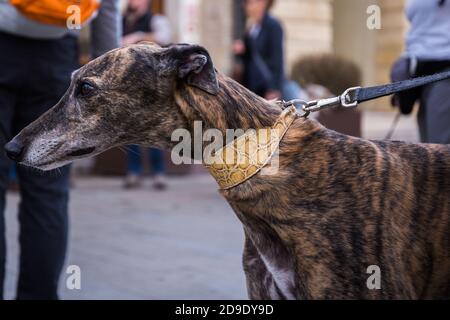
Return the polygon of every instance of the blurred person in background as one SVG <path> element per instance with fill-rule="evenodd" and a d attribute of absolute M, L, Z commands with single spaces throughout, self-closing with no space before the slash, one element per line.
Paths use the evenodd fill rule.
<path fill-rule="evenodd" d="M 20 8 L 12 5 L 6 0 L 0 0 L 0 144 L 3 146 L 23 128 L 36 119 L 59 101 L 69 86 L 72 72 L 79 67 L 78 42 L 78 30 L 67 29 L 64 18 L 60 25 L 44 22 L 42 18 L 53 10 L 43 10 L 42 16 L 35 15 L 31 18 L 27 15 L 30 1 L 15 1 L 25 6 Z M 56 171 L 40 172 L 19 165 L 16 167 L 21 199 L 19 210 L 20 233 L 19 237 L 20 251 L 19 271 L 16 298 L 21 299 L 58 299 L 58 282 L 64 263 L 67 248 L 68 230 L 69 167 L 67 166 Z M 99 8 L 97 3 L 88 3 L 96 8 L 91 20 L 91 55 L 96 57 L 119 45 L 121 30 L 120 22 L 119 1 L 113 0 L 103 0 Z M 0 298 L 3 298 L 6 256 L 5 221 L 4 216 L 5 198 L 10 162 L 2 151 L 0 157 Z M 39 5 L 51 6 L 59 3 L 48 1 L 40 1 Z"/>
<path fill-rule="evenodd" d="M 403 56 L 394 64 L 391 74 L 392 81 L 398 81 L 413 77 L 423 76 L 450 70 L 450 0 L 409 0 L 406 7 L 406 15 L 410 23 L 410 29 L 406 38 L 406 50 Z M 394 104 L 400 107 L 402 113 L 407 114 L 411 112 L 416 101 L 420 100 L 420 106 L 418 114 L 418 120 L 421 142 L 450 144 L 450 79 L 430 84 L 422 88 L 414 89 L 395 96 Z"/>
<path fill-rule="evenodd" d="M 172 32 L 168 18 L 162 15 L 153 15 L 150 8 L 151 1 L 147 0 L 129 0 L 127 8 L 123 18 L 123 45 L 128 45 L 137 43 L 141 41 L 151 41 L 163 46 L 170 44 Z M 127 175 L 125 179 L 124 187 L 127 189 L 139 188 L 142 184 L 141 179 L 143 173 L 142 158 L 142 147 L 136 145 L 128 146 L 128 153 L 127 151 L 128 160 Z M 162 150 L 150 148 L 148 154 L 152 171 L 154 177 L 153 186 L 156 190 L 162 190 L 166 189 L 164 154 Z"/>
<path fill-rule="evenodd" d="M 242 82 L 244 86 L 259 95 L 269 100 L 277 99 L 281 98 L 285 78 L 284 69 L 283 34 L 283 29 L 279 21 L 270 15 L 269 11 L 273 4 L 274 0 L 244 0 L 244 7 L 247 20 L 244 40 L 238 40 L 234 42 L 233 49 L 234 54 L 242 58 L 243 66 L 243 73 Z"/>

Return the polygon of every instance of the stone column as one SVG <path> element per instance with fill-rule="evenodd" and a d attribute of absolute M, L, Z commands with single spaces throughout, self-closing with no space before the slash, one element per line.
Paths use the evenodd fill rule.
<path fill-rule="evenodd" d="M 216 68 L 225 73 L 229 73 L 231 65 L 232 23 L 232 0 L 166 0 L 165 6 L 165 10 L 171 22 L 175 32 L 175 37 L 174 42 L 184 42 L 201 44 L 207 48 L 211 55 L 215 64 Z"/>
<path fill-rule="evenodd" d="M 332 0 L 277 0 L 272 13 L 281 20 L 285 30 L 286 71 L 290 71 L 292 64 L 300 57 L 305 54 L 321 52 L 330 52 L 333 48 L 333 34 L 332 25 L 333 13 Z"/>
<path fill-rule="evenodd" d="M 373 84 L 382 84 L 390 82 L 390 70 L 392 65 L 395 61 L 402 53 L 404 49 L 405 37 L 408 28 L 408 24 L 404 12 L 406 1 L 404 0 L 394 1 L 382 0 L 378 0 L 382 14 L 382 27 L 377 33 L 375 47 L 375 57 L 374 66 L 375 72 L 373 82 Z M 392 110 L 389 97 L 375 101 L 370 104 L 372 108 L 384 110 Z"/>
<path fill-rule="evenodd" d="M 401 54 L 404 49 L 405 37 L 408 27 L 408 23 L 405 17 L 404 11 L 406 0 L 393 1 L 383 0 L 378 0 L 382 14 L 382 28 L 377 32 L 376 47 L 376 68 L 377 72 L 376 76 L 376 80 L 380 82 L 386 82 L 389 78 L 389 71 L 392 64 Z"/>

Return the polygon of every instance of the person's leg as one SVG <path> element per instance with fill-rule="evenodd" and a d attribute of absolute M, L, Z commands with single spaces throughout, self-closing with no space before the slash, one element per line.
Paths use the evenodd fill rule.
<path fill-rule="evenodd" d="M 423 96 L 423 102 L 425 106 L 424 110 L 425 114 L 425 120 L 426 142 L 433 143 L 450 144 L 450 80 L 445 80 L 429 85 L 424 89 Z"/>
<path fill-rule="evenodd" d="M 127 155 L 128 163 L 127 170 L 129 174 L 141 175 L 142 173 L 141 151 L 141 148 L 137 145 L 129 145 L 127 149 Z"/>
<path fill-rule="evenodd" d="M 5 220 L 4 216 L 5 204 L 5 196 L 8 184 L 8 176 L 11 163 L 2 150 L 0 153 L 0 300 L 2 300 L 4 296 L 3 292 L 4 288 L 5 269 L 6 259 L 6 253 Z M 2 86 L 0 78 L 0 146 L 5 145 L 11 137 L 10 130 L 11 132 L 11 125 L 15 98 L 13 93 Z"/>
<path fill-rule="evenodd" d="M 48 172 L 41 172 L 18 165 L 17 170 L 20 185 L 21 201 L 19 207 L 19 214 L 20 232 L 19 236 L 20 248 L 20 266 L 17 290 L 17 299 L 57 299 L 58 282 L 65 258 L 67 244 L 68 230 L 69 166 Z M 58 102 L 70 84 L 70 74 L 77 66 L 77 40 L 73 36 L 57 40 L 47 41 L 28 40 L 25 44 L 30 54 L 26 62 L 29 69 L 28 79 L 23 79 L 22 94 L 17 103 L 15 123 L 15 131 L 17 132 L 33 121 Z"/>
<path fill-rule="evenodd" d="M 21 246 L 19 279 L 17 291 L 17 299 L 58 299 L 57 293 L 59 278 L 63 267 L 67 245 L 68 223 L 69 172 L 69 168 L 65 167 L 58 170 L 42 173 L 35 170 L 19 166 L 18 173 L 20 183 L 21 199 L 19 210 L 20 233 L 19 240 Z"/>
<path fill-rule="evenodd" d="M 8 178 L 10 182 L 16 182 L 17 180 L 17 173 L 15 167 L 16 166 L 11 166 L 9 169 Z"/>
<path fill-rule="evenodd" d="M 129 145 L 127 153 L 127 173 L 124 184 L 124 188 L 129 189 L 137 188 L 141 186 L 142 165 L 141 154 L 141 148 L 137 145 Z"/>
<path fill-rule="evenodd" d="M 4 300 L 4 292 L 3 294 L 4 288 L 5 272 L 6 264 L 6 249 L 5 220 L 4 216 L 5 202 L 5 187 L 3 178 L 4 178 L 0 172 L 0 231 L 0 300 Z"/>
<path fill-rule="evenodd" d="M 149 148 L 149 155 L 151 168 L 154 175 L 163 175 L 165 172 L 165 168 L 164 155 L 163 151 L 160 150 L 155 148 Z"/>
<path fill-rule="evenodd" d="M 427 143 L 427 138 L 426 113 L 427 104 L 426 99 L 426 95 L 425 90 L 423 90 L 421 98 L 419 110 L 417 114 L 417 119 L 419 132 L 420 142 L 425 143 Z"/>
<path fill-rule="evenodd" d="M 17 94 L 16 90 L 21 84 L 21 75 L 27 71 L 22 66 L 22 58 L 20 54 L 14 52 L 16 48 L 16 44 L 13 37 L 7 34 L 0 32 L 0 41 L 1 45 L 0 56 L 0 148 L 3 148 L 0 151 L 0 299 L 3 299 L 4 281 L 5 274 L 6 252 L 5 221 L 4 219 L 5 199 L 5 195 L 8 183 L 8 172 L 12 164 L 6 156 L 3 147 L 12 137 L 12 124 L 14 116 Z"/>
<path fill-rule="evenodd" d="M 153 148 L 150 148 L 149 151 L 150 164 L 154 175 L 154 181 L 153 185 L 155 189 L 160 190 L 164 190 L 167 186 L 166 181 L 164 176 L 165 170 L 164 154 L 161 150 Z"/>

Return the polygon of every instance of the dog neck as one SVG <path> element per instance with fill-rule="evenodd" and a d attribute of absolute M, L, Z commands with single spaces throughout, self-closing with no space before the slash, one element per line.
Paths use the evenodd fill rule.
<path fill-rule="evenodd" d="M 255 130 L 249 130 L 245 133 L 213 153 L 205 156 L 203 163 L 218 183 L 222 190 L 230 189 L 247 181 L 266 167 L 272 159 L 274 155 L 279 149 L 279 145 L 285 134 L 298 115 L 294 106 L 285 109 L 272 127 Z"/>
<path fill-rule="evenodd" d="M 230 79 L 225 77 L 219 77 L 220 91 L 217 96 L 213 96 L 191 87 L 186 87 L 177 98 L 177 102 L 190 123 L 201 120 L 205 129 L 217 129 L 221 131 L 224 138 L 222 148 L 203 155 L 202 159 L 203 163 L 217 181 L 222 190 L 232 188 L 246 181 L 263 169 L 270 161 L 284 135 L 297 116 L 295 108 L 291 107 L 282 111 L 280 106 L 272 104 L 257 96 Z M 226 129 L 240 129 L 239 133 L 234 131 L 232 140 L 226 133 Z"/>
<path fill-rule="evenodd" d="M 242 129 L 244 130 L 271 127 L 275 122 L 281 113 L 282 109 L 275 103 L 271 103 L 251 92 L 233 80 L 223 75 L 218 75 L 220 91 L 217 95 L 211 95 L 199 89 L 190 86 L 184 85 L 176 91 L 175 98 L 176 102 L 188 120 L 189 129 L 193 129 L 193 125 L 194 121 L 202 121 L 203 125 L 203 129 L 219 129 L 225 137 L 226 129 Z"/>

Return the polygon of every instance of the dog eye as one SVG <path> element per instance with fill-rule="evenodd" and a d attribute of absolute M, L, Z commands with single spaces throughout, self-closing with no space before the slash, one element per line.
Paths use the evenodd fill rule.
<path fill-rule="evenodd" d="M 89 95 L 96 89 L 94 85 L 87 81 L 82 81 L 84 82 L 81 82 L 78 88 L 78 94 L 82 95 L 83 96 L 87 96 Z"/>

